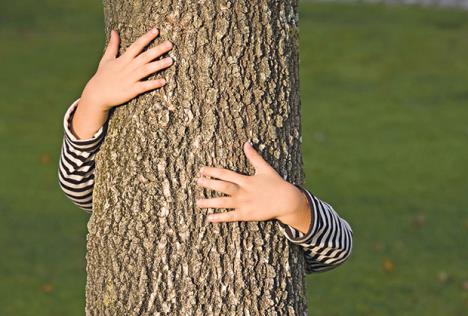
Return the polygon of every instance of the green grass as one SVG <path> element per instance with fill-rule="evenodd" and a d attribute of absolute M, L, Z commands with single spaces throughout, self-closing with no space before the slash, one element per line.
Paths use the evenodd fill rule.
<path fill-rule="evenodd" d="M 372 5 L 311 4 L 303 2 L 300 11 L 301 43 L 301 84 L 304 155 L 307 187 L 333 206 L 352 225 L 354 232 L 354 247 L 352 256 L 346 264 L 330 272 L 307 276 L 310 315 L 462 315 L 468 308 L 468 290 L 462 285 L 468 281 L 466 244 L 468 229 L 468 145 L 468 13 L 454 10 Z M 2 178 L 0 185 L 0 315 L 82 315 L 84 310 L 86 213 L 80 211 L 67 200 L 58 187 L 56 173 L 62 136 L 62 117 L 67 106 L 80 94 L 84 84 L 94 71 L 103 46 L 103 18 L 101 4 L 90 0 L 70 3 L 50 0 L 38 4 L 30 0 L 28 10 L 10 1 L 0 3 L 0 56 L 2 68 L 0 75 L 0 130 Z M 384 271 L 383 260 L 390 260 L 395 265 L 394 271 Z M 420 228 L 412 224 L 417 216 L 426 218 Z M 448 274 L 446 282 L 438 279 L 441 272 Z"/>

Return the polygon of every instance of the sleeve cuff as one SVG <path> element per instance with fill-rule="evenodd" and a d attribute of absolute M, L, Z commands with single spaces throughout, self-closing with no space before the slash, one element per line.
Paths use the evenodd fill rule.
<path fill-rule="evenodd" d="M 94 135 L 89 138 L 83 139 L 79 139 L 72 133 L 71 128 L 71 122 L 74 114 L 78 105 L 80 98 L 76 99 L 69 107 L 66 112 L 63 119 L 63 124 L 66 138 L 69 144 L 76 149 L 83 150 L 90 149 L 94 147 L 103 139 L 105 130 L 106 124 L 103 124 L 98 131 L 95 132 Z"/>
<path fill-rule="evenodd" d="M 313 201 L 314 199 L 312 194 L 306 189 L 300 185 L 294 184 L 297 187 L 306 195 L 311 213 L 311 218 L 312 218 L 310 226 L 306 234 L 288 225 L 277 221 L 282 229 L 281 230 L 287 239 L 296 244 L 302 244 L 306 242 L 312 238 L 316 232 L 317 228 L 318 220 L 317 215 L 317 211 Z"/>

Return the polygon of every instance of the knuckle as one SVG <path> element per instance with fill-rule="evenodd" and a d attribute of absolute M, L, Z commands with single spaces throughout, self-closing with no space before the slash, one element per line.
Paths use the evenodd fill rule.
<path fill-rule="evenodd" d="M 147 64 L 150 65 L 150 68 L 152 72 L 155 72 L 162 68 L 162 67 L 164 64 L 162 60 L 160 60 Z"/>
<path fill-rule="evenodd" d="M 237 190 L 237 185 L 236 185 L 232 183 L 224 183 L 223 189 L 226 191 L 233 193 Z"/>
<path fill-rule="evenodd" d="M 248 187 L 250 186 L 251 178 L 250 176 L 241 175 L 239 178 L 239 183 L 243 186 Z"/>
<path fill-rule="evenodd" d="M 138 38 L 134 43 L 130 45 L 129 49 L 134 50 L 136 50 L 138 47 L 143 46 L 146 40 L 146 36 L 141 36 L 143 37 Z"/>
<path fill-rule="evenodd" d="M 142 72 L 145 73 L 145 74 L 153 71 L 153 65 L 150 63 L 146 64 L 142 67 Z"/>
<path fill-rule="evenodd" d="M 133 89 L 132 94 L 134 95 L 138 95 L 144 92 L 144 91 L 142 86 L 138 84 L 139 85 L 136 85 Z"/>
<path fill-rule="evenodd" d="M 145 89 L 146 90 L 150 88 L 151 86 L 151 81 L 142 81 L 141 83 L 142 89 Z"/>
<path fill-rule="evenodd" d="M 146 84 L 142 82 L 142 83 L 139 84 L 135 86 L 135 92 L 138 94 L 140 94 L 146 91 Z"/>
<path fill-rule="evenodd" d="M 159 45 L 153 48 L 148 51 L 151 58 L 155 58 L 160 56 L 161 54 L 161 48 Z"/>
<path fill-rule="evenodd" d="M 155 88 L 159 88 L 162 87 L 163 84 L 158 80 L 154 80 L 151 85 L 151 89 Z"/>
<path fill-rule="evenodd" d="M 151 80 L 150 87 L 150 89 L 154 89 L 159 88 L 163 86 L 163 82 L 162 84 L 161 80 Z"/>
<path fill-rule="evenodd" d="M 138 64 L 144 64 L 145 62 L 148 58 L 148 52 L 150 51 L 146 51 L 142 53 L 135 58 L 135 63 Z"/>
<path fill-rule="evenodd" d="M 227 171 L 225 172 L 229 174 L 230 175 L 235 176 L 238 174 L 236 172 L 230 169 L 224 169 Z"/>
<path fill-rule="evenodd" d="M 139 66 L 138 70 L 135 70 L 135 74 L 139 79 L 143 78 L 147 76 L 152 72 L 150 66 L 148 65 L 144 65 L 140 67 Z"/>
<path fill-rule="evenodd" d="M 229 191 L 231 189 L 231 185 L 230 184 L 225 182 L 221 182 L 219 186 L 220 190 L 223 191 Z"/>
<path fill-rule="evenodd" d="M 149 31 L 138 38 L 135 42 L 138 45 L 143 45 L 145 44 L 152 39 L 153 35 L 152 31 L 151 30 Z"/>
<path fill-rule="evenodd" d="M 147 33 L 136 40 L 135 43 L 138 46 L 143 45 L 148 39 L 150 35 Z"/>
<path fill-rule="evenodd" d="M 128 45 L 127 51 L 129 52 L 133 52 L 135 49 L 136 51 L 136 49 L 139 44 L 139 41 L 141 40 L 138 40 L 136 41 L 129 46 Z"/>
<path fill-rule="evenodd" d="M 158 51 L 159 53 L 163 53 L 162 52 L 172 48 L 172 43 L 170 41 L 166 40 L 165 41 L 161 43 L 155 47 Z"/>

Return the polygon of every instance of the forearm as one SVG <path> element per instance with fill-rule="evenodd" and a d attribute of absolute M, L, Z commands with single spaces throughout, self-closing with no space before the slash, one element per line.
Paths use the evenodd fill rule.
<path fill-rule="evenodd" d="M 103 110 L 102 107 L 97 104 L 85 95 L 83 94 L 80 99 L 72 119 L 71 128 L 72 133 L 79 139 L 85 139 L 89 138 L 95 134 L 103 125 L 107 121 L 109 114 L 109 110 Z"/>
<path fill-rule="evenodd" d="M 95 156 L 105 136 L 105 122 L 91 137 L 83 139 L 79 139 L 71 132 L 71 123 L 78 106 L 79 99 L 77 99 L 68 108 L 63 118 L 64 134 L 58 172 L 59 185 L 67 197 L 75 204 L 87 212 L 91 212 L 92 208 L 92 195 L 94 184 Z"/>
<path fill-rule="evenodd" d="M 309 210 L 311 214 L 311 222 L 307 232 L 305 234 L 296 224 L 296 228 L 291 220 L 288 225 L 280 221 L 280 228 L 283 233 L 290 241 L 303 247 L 307 265 L 306 269 L 307 273 L 327 271 L 335 268 L 341 264 L 349 258 L 352 251 L 353 242 L 352 237 L 353 232 L 349 223 L 336 212 L 331 205 L 317 198 L 309 191 L 303 187 L 301 187 L 308 200 L 310 206 Z M 300 220 L 302 217 L 305 222 L 305 217 L 297 216 Z"/>

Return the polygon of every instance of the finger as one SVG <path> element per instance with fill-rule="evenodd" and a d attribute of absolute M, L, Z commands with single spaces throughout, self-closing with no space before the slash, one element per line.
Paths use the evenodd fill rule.
<path fill-rule="evenodd" d="M 135 59 L 135 63 L 141 65 L 141 64 L 145 64 L 159 57 L 168 52 L 173 48 L 173 44 L 169 41 L 167 40 L 153 48 L 149 49 L 141 54 Z"/>
<path fill-rule="evenodd" d="M 255 173 L 273 169 L 270 164 L 266 161 L 264 159 L 255 149 L 248 140 L 247 142 L 244 143 L 244 152 L 249 161 L 253 166 L 257 172 Z"/>
<path fill-rule="evenodd" d="M 236 210 L 227 212 L 220 213 L 216 213 L 207 215 L 207 220 L 210 222 L 229 222 L 240 221 L 242 220 L 241 216 L 240 211 Z"/>
<path fill-rule="evenodd" d="M 115 30 L 111 30 L 110 38 L 104 54 L 101 60 L 104 61 L 115 59 L 118 53 L 118 51 L 120 40 L 118 34 Z"/>
<path fill-rule="evenodd" d="M 128 47 L 124 55 L 128 58 L 132 59 L 136 56 L 155 38 L 156 38 L 159 33 L 159 30 L 155 28 L 152 29 L 145 34 L 140 37 L 132 44 Z"/>
<path fill-rule="evenodd" d="M 238 188 L 238 186 L 234 183 L 229 182 L 225 181 L 210 179 L 205 177 L 201 177 L 197 179 L 197 184 L 198 184 L 206 188 L 214 190 L 230 195 L 234 194 Z"/>
<path fill-rule="evenodd" d="M 138 81 L 139 80 L 168 67 L 173 64 L 173 59 L 170 57 L 166 57 L 166 58 L 146 64 L 138 68 L 135 72 L 137 76 Z"/>
<path fill-rule="evenodd" d="M 227 169 L 204 166 L 200 170 L 200 174 L 206 176 L 208 176 L 227 181 L 240 185 L 244 184 L 248 177 L 248 176 L 243 175 Z"/>
<path fill-rule="evenodd" d="M 235 200 L 230 197 L 215 197 L 217 198 L 203 199 L 197 199 L 196 202 L 196 206 L 200 208 L 235 208 Z"/>
<path fill-rule="evenodd" d="M 159 79 L 151 80 L 140 81 L 135 84 L 135 90 L 134 92 L 136 95 L 141 94 L 147 91 L 153 90 L 161 87 L 165 85 L 166 84 L 166 80 L 162 78 Z"/>

